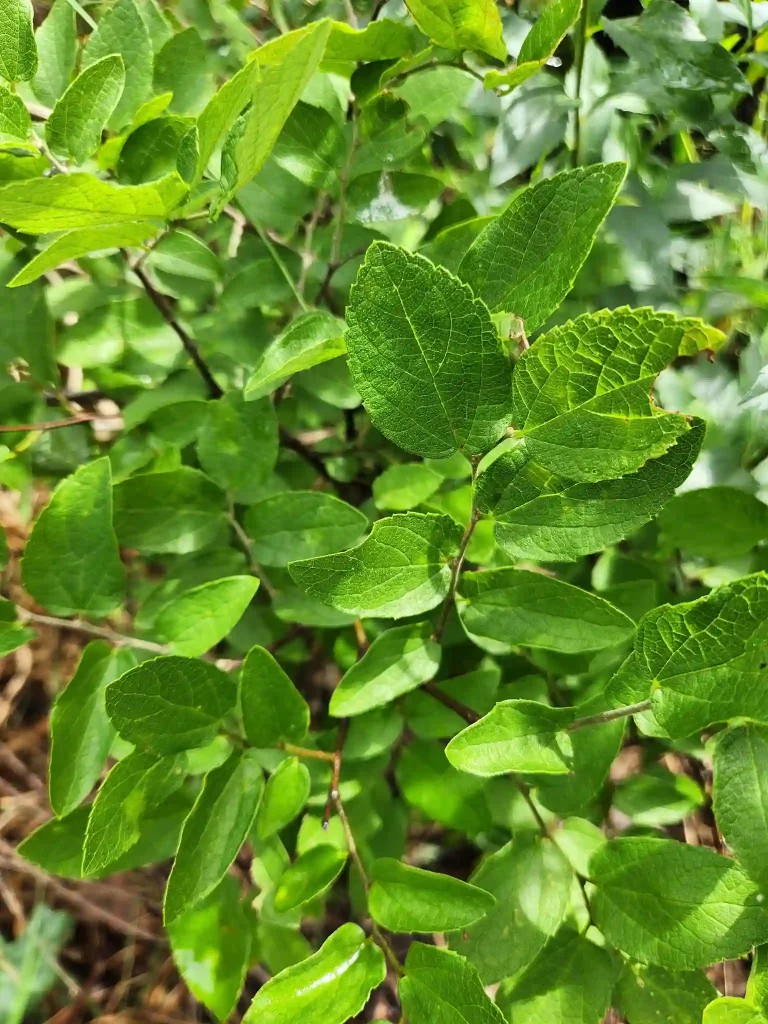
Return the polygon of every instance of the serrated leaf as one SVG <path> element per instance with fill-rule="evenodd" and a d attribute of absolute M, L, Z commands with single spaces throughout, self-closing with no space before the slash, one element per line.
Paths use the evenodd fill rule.
<path fill-rule="evenodd" d="M 507 55 L 506 46 L 503 39 L 501 18 L 494 0 L 407 0 L 408 9 L 419 28 L 440 46 L 450 50 L 473 50 L 487 53 L 503 61 Z"/>
<path fill-rule="evenodd" d="M 485 777 L 491 777 L 509 772 L 524 773 L 565 774 L 572 770 L 573 750 L 570 737 L 565 730 L 575 716 L 574 708 L 554 708 L 534 701 L 513 699 L 499 702 L 490 713 L 455 736 L 446 747 L 446 757 L 457 769 Z"/>
<path fill-rule="evenodd" d="M 353 288 L 347 313 L 347 346 L 350 370 L 373 424 L 402 448 L 424 457 L 445 458 L 460 450 L 469 456 L 485 453 L 500 438 L 510 419 L 510 369 L 486 306 L 473 296 L 469 288 L 444 269 L 388 243 L 376 242 L 369 248 Z"/>
<path fill-rule="evenodd" d="M 347 852 L 327 844 L 321 844 L 312 847 L 300 855 L 295 862 L 288 867 L 281 877 L 274 894 L 274 905 L 277 912 L 284 913 L 297 908 L 326 892 L 333 884 L 345 866 L 348 857 Z"/>
<path fill-rule="evenodd" d="M 179 788 L 183 781 L 184 756 L 174 754 L 163 757 L 136 751 L 115 764 L 102 785 L 90 810 L 83 849 L 82 870 L 84 876 L 99 875 L 139 842 L 142 823 L 148 811 L 159 806 Z"/>
<path fill-rule="evenodd" d="M 191 109 L 198 108 L 199 98 L 205 91 L 208 77 L 206 48 L 201 36 L 194 26 L 170 36 L 155 55 L 153 75 L 154 86 L 157 92 L 171 92 L 173 96 L 170 106 L 172 110 L 184 113 Z"/>
<path fill-rule="evenodd" d="M 252 753 L 246 750 L 233 752 L 223 764 L 206 775 L 201 790 L 190 815 L 185 821 L 178 850 L 165 892 L 163 911 L 165 924 L 176 920 L 210 894 L 220 882 L 235 859 L 253 824 L 264 789 L 262 770 Z"/>
<path fill-rule="evenodd" d="M 405 977 L 400 981 L 399 990 L 404 1012 L 411 1024 L 432 1024 L 438 1013 L 441 1024 L 503 1024 L 504 1018 L 500 1010 L 487 995 L 476 971 L 463 957 L 446 949 L 414 942 L 409 948 L 405 966 Z"/>
<path fill-rule="evenodd" d="M 11 83 L 30 80 L 36 73 L 38 68 L 38 55 L 32 25 L 32 4 L 26 0 L 3 0 L 0 4 L 0 77 Z"/>
<path fill-rule="evenodd" d="M 394 932 L 445 932 L 465 927 L 485 916 L 496 905 L 495 897 L 483 889 L 447 875 L 410 866 L 392 858 L 381 858 L 375 861 L 371 869 L 371 888 L 369 894 L 369 911 L 374 920 L 383 927 Z"/>
<path fill-rule="evenodd" d="M 240 697 L 245 734 L 249 742 L 256 747 L 274 746 L 283 741 L 300 742 L 305 736 L 309 727 L 309 708 L 305 700 L 271 654 L 262 647 L 256 646 L 250 650 L 243 663 L 240 674 Z"/>
<path fill-rule="evenodd" d="M 592 165 L 564 172 L 539 182 L 519 193 L 508 207 L 483 230 L 470 247 L 460 264 L 458 274 L 493 312 L 504 310 L 522 319 L 529 334 L 543 325 L 569 292 L 579 270 L 588 256 L 599 228 L 614 202 L 625 176 L 627 166 L 622 163 Z"/>
<path fill-rule="evenodd" d="M 607 697 L 614 704 L 623 703 L 626 694 L 639 694 L 639 701 L 651 696 L 654 715 L 665 730 L 675 736 L 687 735 L 712 723 L 743 716 L 768 720 L 768 692 L 764 685 L 765 645 L 768 634 L 768 576 L 758 573 L 716 588 L 708 595 L 696 601 L 658 607 L 645 615 L 639 623 L 633 652 L 608 684 Z"/>
<path fill-rule="evenodd" d="M 46 17 L 35 33 L 35 39 L 39 58 L 37 71 L 32 80 L 32 88 L 35 95 L 43 104 L 53 107 L 68 85 L 76 62 L 78 47 L 75 10 L 68 0 L 55 0 L 48 12 Z"/>
<path fill-rule="evenodd" d="M 206 1007 L 221 1021 L 225 1021 L 233 1010 L 242 989 L 249 961 L 251 945 L 251 924 L 240 895 L 240 888 L 236 878 L 225 876 L 215 890 L 205 900 L 169 924 L 168 930 L 173 960 L 193 996 Z"/>
<path fill-rule="evenodd" d="M 468 959 L 478 971 L 484 985 L 491 984 L 514 974 L 533 960 L 550 937 L 558 931 L 569 905 L 573 874 L 568 862 L 549 839 L 533 838 L 520 833 L 513 841 L 485 859 L 471 878 L 472 883 L 488 891 L 497 898 L 497 904 L 484 919 L 460 933 L 451 936 L 451 947 Z"/>
<path fill-rule="evenodd" d="M 702 420 L 694 420 L 690 430 L 681 436 L 663 456 L 649 461 L 635 473 L 617 479 L 596 483 L 574 482 L 549 471 L 531 458 L 526 441 L 514 440 L 503 442 L 489 456 L 489 461 L 481 471 L 476 484 L 476 508 L 494 518 L 494 534 L 498 544 L 515 558 L 545 561 L 571 561 L 614 544 L 635 531 L 662 509 L 689 474 L 703 441 L 705 427 Z"/>
<path fill-rule="evenodd" d="M 462 622 L 469 633 L 514 645 L 520 645 L 572 653 L 597 650 L 628 640 L 634 632 L 634 623 L 623 613 L 600 597 L 552 577 L 530 571 L 505 568 L 488 571 L 463 573 L 459 581 L 457 605 Z"/>
<path fill-rule="evenodd" d="M 716 349 L 723 341 L 722 333 L 697 321 L 651 310 L 622 308 L 584 315 L 548 332 L 523 354 L 513 376 L 514 419 L 521 435 L 526 437 L 532 457 L 549 470 L 575 480 L 604 480 L 636 471 L 646 460 L 660 456 L 691 427 L 686 416 L 665 412 L 650 403 L 648 394 L 657 374 L 678 355 L 695 353 L 705 347 Z"/>
<path fill-rule="evenodd" d="M 700 1024 L 704 1008 L 717 995 L 714 986 L 702 972 L 678 972 L 659 967 L 631 963 L 626 965 L 619 978 L 614 993 L 615 1006 L 634 1024 L 656 1024 L 661 1020 L 673 1024 Z"/>
<path fill-rule="evenodd" d="M 714 779 L 713 786 L 713 804 L 718 827 L 737 860 L 753 879 L 764 887 L 768 878 L 768 795 L 765 791 L 764 781 L 768 772 L 768 728 L 751 722 L 719 733 L 715 743 L 713 758 Z"/>
<path fill-rule="evenodd" d="M 755 545 L 768 537 L 768 507 L 756 497 L 735 487 L 715 486 L 709 488 L 690 490 L 676 496 L 665 507 L 658 520 L 664 536 L 676 546 L 686 552 L 716 561 L 734 558 L 747 554 Z"/>
<path fill-rule="evenodd" d="M 363 656 L 348 670 L 331 696 L 329 711 L 332 716 L 343 718 L 355 716 L 385 705 L 433 678 L 439 668 L 441 648 L 430 636 L 431 628 L 428 622 L 391 628 L 378 635 Z"/>
<path fill-rule="evenodd" d="M 321 1021 L 325 1024 L 342 1024 L 364 1007 L 372 990 L 383 981 L 386 975 L 386 965 L 381 951 L 356 924 L 348 923 L 343 925 L 328 938 L 317 953 L 300 963 L 286 969 L 268 981 L 258 992 L 244 1018 L 244 1024 L 296 1024 L 300 1021 Z"/>
<path fill-rule="evenodd" d="M 278 832 L 295 819 L 304 807 L 309 796 L 311 787 L 311 779 L 308 769 L 298 758 L 289 757 L 282 762 L 267 780 L 264 796 L 257 816 L 256 827 L 260 839 L 267 839 Z M 347 758 L 349 745 L 347 741 L 345 752 Z"/>
<path fill-rule="evenodd" d="M 170 754 L 207 743 L 215 736 L 222 718 L 235 706 L 236 686 L 233 679 L 210 663 L 178 656 L 163 656 L 143 662 L 109 685 L 106 692 L 107 712 L 113 725 L 121 737 L 141 749 L 161 754 Z"/>
<path fill-rule="evenodd" d="M 602 1021 L 610 1005 L 615 973 L 614 965 L 608 952 L 569 928 L 563 928 L 544 948 L 530 965 L 512 981 L 504 983 L 497 997 L 498 1004 L 511 1024 L 524 1024 L 537 1020 L 545 1021 L 549 1024 L 597 1024 Z"/>
<path fill-rule="evenodd" d="M 21 98 L 3 86 L 0 86 L 0 144 L 27 140 L 31 129 L 31 118 Z"/>
<path fill-rule="evenodd" d="M 197 447 L 201 466 L 215 482 L 244 501 L 251 500 L 273 471 L 278 456 L 278 429 L 277 420 L 271 401 L 266 398 L 258 402 L 247 402 L 239 392 L 231 392 L 222 398 L 209 403 L 207 416 L 200 433 Z"/>
<path fill-rule="evenodd" d="M 743 955 L 755 944 L 768 939 L 768 915 L 758 888 L 733 861 L 708 849 L 666 839 L 646 838 L 622 838 L 610 841 L 596 851 L 590 862 L 590 878 L 596 887 L 590 896 L 593 918 L 608 942 L 637 960 L 674 969 L 689 970 Z"/>
<path fill-rule="evenodd" d="M 766 1024 L 766 1019 L 757 1009 L 744 999 L 729 996 L 717 998 L 705 1008 L 702 1019 L 702 1024 Z"/>
<path fill-rule="evenodd" d="M 167 472 L 152 473 L 131 477 L 117 484 L 114 489 L 114 521 L 118 539 L 122 545 L 150 552 L 169 552 L 185 554 L 203 547 L 213 539 L 220 530 L 225 520 L 225 498 L 223 493 L 211 480 L 198 470 L 186 466 Z"/>
<path fill-rule="evenodd" d="M 96 29 L 89 38 L 83 53 L 83 68 L 87 67 L 109 55 L 118 54 L 122 57 L 125 71 L 125 83 L 120 99 L 109 121 L 111 127 L 118 129 L 126 125 L 147 97 L 152 85 L 153 61 L 153 49 L 149 33 L 136 0 L 118 0 L 103 12 Z"/>
<path fill-rule="evenodd" d="M 344 338 L 345 323 L 325 310 L 311 310 L 295 320 L 269 343 L 245 388 L 244 395 L 247 400 L 259 398 L 272 392 L 294 374 L 346 354 L 346 346 Z"/>
<path fill-rule="evenodd" d="M 125 80 L 125 70 L 122 57 L 118 54 L 111 54 L 85 68 L 66 90 L 56 103 L 45 127 L 45 138 L 52 152 L 80 164 L 93 154 L 100 144 L 102 131 L 112 115 L 123 91 Z"/>
<path fill-rule="evenodd" d="M 242 111 L 250 101 L 260 74 L 260 65 L 255 61 L 250 61 L 222 86 L 208 102 L 198 119 L 196 138 L 196 160 L 194 182 L 203 174 L 217 146 L 227 135 Z"/>
<path fill-rule="evenodd" d="M 442 484 L 443 478 L 440 474 L 423 463 L 408 463 L 389 467 L 374 481 L 373 488 L 374 503 L 381 509 L 396 511 L 407 511 L 427 500 Z"/>
<path fill-rule="evenodd" d="M 259 586 L 259 579 L 252 576 L 232 576 L 204 583 L 187 591 L 164 606 L 156 622 L 156 631 L 159 638 L 169 644 L 173 653 L 193 657 L 205 653 L 228 635 L 245 612 Z"/>
<path fill-rule="evenodd" d="M 124 601 L 126 580 L 112 523 L 112 495 L 110 462 L 104 457 L 81 467 L 73 474 L 63 480 L 38 518 L 27 543 L 22 564 L 22 580 L 29 593 L 52 613 L 59 615 L 86 613 L 98 618 L 104 617 Z"/>
<path fill-rule="evenodd" d="M 451 563 L 458 550 L 461 534 L 459 527 L 448 516 L 414 513 L 407 513 L 375 522 L 368 538 L 350 551 L 289 563 L 290 574 L 299 587 L 335 608 L 355 615 L 393 618 L 419 614 L 435 607 L 447 594 L 451 572 Z"/>
<path fill-rule="evenodd" d="M 117 225 L 148 219 L 163 221 L 183 197 L 188 188 L 177 174 L 172 174 L 149 185 L 123 186 L 113 184 L 86 173 L 79 172 L 10 183 L 0 186 L 0 221 L 25 233 L 39 234 L 113 224 Z"/>
<path fill-rule="evenodd" d="M 75 673 L 67 685 L 59 694 L 51 712 L 50 725 L 51 746 L 49 776 L 49 794 L 51 807 L 59 818 L 73 811 L 88 794 L 97 780 L 106 761 L 114 736 L 114 731 L 106 714 L 105 701 L 105 687 L 120 671 L 117 660 L 110 645 L 104 641 L 92 641 L 84 649 Z"/>
<path fill-rule="evenodd" d="M 253 542 L 253 551 L 257 561 L 266 566 L 285 566 L 294 559 L 322 556 L 358 542 L 368 527 L 368 518 L 357 509 L 329 494 L 313 491 L 291 491 L 271 495 L 251 506 L 246 512 L 245 525 Z"/>

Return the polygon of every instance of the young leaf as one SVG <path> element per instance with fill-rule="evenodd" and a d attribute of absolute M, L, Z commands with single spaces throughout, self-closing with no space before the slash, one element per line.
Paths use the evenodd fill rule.
<path fill-rule="evenodd" d="M 35 40 L 39 58 L 37 71 L 32 80 L 32 89 L 38 100 L 48 106 L 53 107 L 68 85 L 75 67 L 78 49 L 78 43 L 75 12 L 68 0 L 54 0 L 44 20 L 35 33 Z"/>
<path fill-rule="evenodd" d="M 443 477 L 424 463 L 408 463 L 389 467 L 374 481 L 373 488 L 374 504 L 381 509 L 396 511 L 406 511 L 415 507 L 428 499 L 442 485 Z"/>
<path fill-rule="evenodd" d="M 487 53 L 500 60 L 505 60 L 507 55 L 506 46 L 503 39 L 501 18 L 494 0 L 438 0 L 408 0 L 407 5 L 414 20 L 421 30 L 440 46 L 450 50 L 473 50 Z"/>
<path fill-rule="evenodd" d="M 206 1007 L 221 1021 L 225 1021 L 233 1011 L 243 986 L 251 949 L 251 924 L 240 895 L 240 888 L 236 879 L 226 875 L 213 892 L 203 901 L 169 924 L 168 933 L 174 962 L 193 996 Z"/>
<path fill-rule="evenodd" d="M 326 843 L 312 847 L 300 855 L 296 861 L 283 873 L 274 895 L 274 907 L 280 914 L 297 908 L 326 892 L 339 876 L 347 861 L 347 852 Z"/>
<path fill-rule="evenodd" d="M 247 400 L 259 398 L 272 392 L 294 374 L 346 354 L 346 344 L 344 338 L 345 325 L 343 321 L 323 310 L 312 310 L 297 318 L 269 343 L 246 385 L 244 395 Z"/>
<path fill-rule="evenodd" d="M 271 654 L 262 647 L 256 646 L 250 650 L 243 663 L 240 674 L 240 697 L 244 730 L 249 743 L 257 747 L 275 746 L 282 741 L 302 742 L 309 727 L 309 708 L 302 696 Z"/>
<path fill-rule="evenodd" d="M 154 755 L 137 751 L 130 754 L 114 765 L 100 789 L 90 810 L 82 855 L 82 872 L 84 876 L 98 875 L 118 860 L 140 840 L 142 822 L 148 811 L 158 807 L 180 787 L 183 781 L 184 755 L 171 755 L 159 758 Z"/>
<path fill-rule="evenodd" d="M 258 562 L 266 566 L 285 566 L 295 559 L 312 558 L 325 555 L 358 543 L 368 527 L 368 519 L 362 512 L 329 494 L 315 491 L 292 491 L 271 495 L 251 506 L 245 514 L 245 526 L 253 542 L 253 552 Z"/>
<path fill-rule="evenodd" d="M 433 678 L 439 668 L 441 652 L 440 645 L 431 639 L 429 622 L 392 628 L 377 636 L 365 654 L 348 670 L 331 696 L 329 711 L 332 716 L 343 718 L 355 716 L 385 705 Z"/>
<path fill-rule="evenodd" d="M 549 839 L 535 838 L 520 833 L 509 843 L 483 861 L 470 880 L 496 897 L 496 906 L 478 923 L 451 937 L 451 946 L 468 959 L 478 972 L 484 985 L 492 984 L 516 973 L 534 959 L 549 938 L 557 932 L 568 909 L 574 874 L 564 857 Z"/>
<path fill-rule="evenodd" d="M 747 983 L 745 996 L 748 1001 L 764 1013 L 768 1012 L 768 947 L 762 945 L 753 951 L 751 968 Z"/>
<path fill-rule="evenodd" d="M 639 961 L 688 971 L 726 959 L 737 958 L 768 937 L 768 916 L 759 889 L 733 861 L 708 849 L 666 839 L 646 838 L 620 838 L 604 844 L 590 860 L 590 877 L 596 889 L 589 899 L 596 924 L 610 943 Z"/>
<path fill-rule="evenodd" d="M 482 889 L 447 875 L 410 866 L 391 858 L 376 859 L 371 871 L 372 884 L 369 896 L 369 912 L 377 923 L 392 932 L 444 932 L 462 928 L 474 923 L 487 914 L 496 905 L 495 897 Z"/>
<path fill-rule="evenodd" d="M 258 402 L 246 402 L 239 392 L 231 392 L 220 399 L 209 403 L 209 410 L 198 440 L 198 454 L 201 466 L 215 482 L 244 501 L 252 500 L 274 469 L 278 453 L 278 428 L 276 416 L 270 399 L 264 399 Z"/>
<path fill-rule="evenodd" d="M 289 571 L 296 584 L 310 594 L 337 609 L 354 615 L 393 618 L 419 614 L 435 607 L 446 597 L 450 580 L 451 564 L 460 544 L 461 530 L 449 516 L 409 513 L 377 521 L 368 537 L 361 545 L 348 551 L 289 563 Z"/>
<path fill-rule="evenodd" d="M 506 568 L 497 570 L 464 573 L 460 578 L 458 607 L 462 622 L 469 633 L 497 640 L 510 645 L 522 645 L 570 653 L 599 650 L 628 640 L 634 632 L 634 623 L 625 615 L 602 598 L 554 578 L 530 571 Z"/>
<path fill-rule="evenodd" d="M 204 43 L 197 28 L 191 27 L 169 37 L 155 56 L 153 78 L 155 90 L 160 93 L 171 92 L 173 96 L 170 106 L 171 110 L 184 113 L 191 109 L 198 108 L 199 97 L 205 93 L 208 76 L 207 65 L 208 57 Z"/>
<path fill-rule="evenodd" d="M 115 734 L 105 710 L 105 686 L 119 673 L 118 657 L 106 641 L 93 641 L 85 647 L 74 675 L 68 684 L 59 694 L 52 710 L 50 724 L 51 746 L 49 777 L 49 794 L 51 806 L 57 816 L 62 817 L 73 811 L 88 794 L 97 780 L 106 761 Z"/>
<path fill-rule="evenodd" d="M 684 972 L 672 971 L 660 967 L 629 963 L 621 973 L 614 992 L 615 1005 L 626 1018 L 638 1024 L 656 1024 L 660 1020 L 666 1020 L 671 1024 L 700 1024 L 704 1009 L 709 1002 L 716 997 L 716 989 L 701 971 Z"/>
<path fill-rule="evenodd" d="M 732 487 L 715 486 L 704 489 L 690 490 L 673 498 L 665 507 L 659 518 L 659 523 L 665 537 L 683 551 L 715 561 L 721 561 L 745 555 L 759 542 L 768 538 L 768 506 L 748 492 Z"/>
<path fill-rule="evenodd" d="M 528 334 L 541 327 L 570 291 L 577 274 L 589 254 L 598 230 L 615 201 L 626 172 L 625 163 L 591 165 L 562 172 L 521 191 L 506 209 L 483 230 L 470 247 L 459 266 L 458 274 L 493 312 L 504 310 L 522 319 Z M 552 4 L 543 17 L 558 5 Z"/>
<path fill-rule="evenodd" d="M 118 54 L 112 54 L 87 67 L 72 83 L 56 103 L 45 127 L 46 140 L 52 152 L 80 164 L 93 154 L 100 144 L 102 131 L 109 120 L 121 96 L 125 81 L 125 71 L 122 57 Z"/>
<path fill-rule="evenodd" d="M 636 471 L 649 459 L 660 456 L 691 427 L 687 417 L 667 412 L 651 404 L 648 395 L 657 374 L 678 355 L 691 355 L 704 348 L 717 349 L 724 339 L 722 333 L 696 320 L 650 310 L 622 308 L 583 315 L 543 335 L 519 360 L 513 376 L 514 419 L 533 459 L 550 471 L 574 480 L 591 481 L 607 480 Z"/>
<path fill-rule="evenodd" d="M 714 772 L 713 801 L 716 820 L 724 838 L 737 860 L 753 879 L 764 888 L 768 881 L 768 795 L 765 791 L 764 782 L 768 768 L 768 728 L 752 723 L 747 723 L 718 734 L 714 747 L 713 764 Z"/>
<path fill-rule="evenodd" d="M 167 925 L 187 912 L 212 892 L 220 882 L 235 859 L 253 824 L 264 789 L 263 773 L 250 751 L 234 751 L 223 764 L 206 775 L 201 790 L 190 815 L 184 823 L 177 855 L 167 884 L 164 901 L 164 920 Z"/>
<path fill-rule="evenodd" d="M 278 832 L 295 819 L 304 807 L 309 796 L 311 787 L 311 779 L 308 769 L 298 758 L 290 757 L 284 760 L 271 775 L 267 782 L 262 803 L 257 816 L 256 827 L 260 839 L 267 839 Z M 348 758 L 348 749 L 344 751 Z"/>
<path fill-rule="evenodd" d="M 701 1024 L 767 1024 L 767 1019 L 757 1009 L 744 999 L 729 996 L 717 998 L 705 1008 Z"/>
<path fill-rule="evenodd" d="M 367 1002 L 371 991 L 383 981 L 386 975 L 386 965 L 382 951 L 356 924 L 346 923 L 335 931 L 315 954 L 306 960 L 279 973 L 260 988 L 244 1018 L 244 1024 L 296 1024 L 301 1020 L 326 1024 L 342 1024 L 360 1012 Z"/>
<path fill-rule="evenodd" d="M 38 55 L 32 25 L 32 4 L 27 0 L 3 0 L 0 4 L 0 78 L 12 83 L 29 80 L 36 74 L 38 66 Z"/>
<path fill-rule="evenodd" d="M 178 656 L 163 656 L 143 662 L 109 685 L 106 692 L 106 708 L 113 725 L 122 738 L 142 749 L 160 754 L 170 754 L 207 743 L 215 736 L 221 719 L 234 707 L 236 700 L 236 686 L 233 679 L 210 663 Z"/>
<path fill-rule="evenodd" d="M 112 495 L 110 461 L 105 456 L 81 467 L 58 486 L 49 503 L 37 519 L 26 547 L 22 565 L 22 580 L 29 593 L 55 615 L 73 615 L 85 613 L 101 619 L 121 604 L 125 594 L 125 571 L 120 559 L 116 536 L 112 524 Z"/>
<path fill-rule="evenodd" d="M 386 18 L 381 18 L 375 21 L 371 21 L 362 29 L 356 29 L 344 22 L 333 20 L 321 68 L 322 71 L 332 70 L 328 65 L 351 62 L 394 60 L 418 49 L 424 42 L 423 37 L 410 26 L 402 22 Z"/>
<path fill-rule="evenodd" d="M 581 7 L 581 0 L 553 0 L 538 16 L 533 26 L 523 41 L 517 60 L 517 65 L 509 71 L 501 72 L 492 70 L 487 73 L 484 80 L 485 87 L 495 89 L 505 86 L 511 89 L 525 81 L 543 67 L 552 56 L 569 29 L 578 19 Z"/>
<path fill-rule="evenodd" d="M 259 586 L 258 578 L 250 576 L 234 576 L 211 581 L 189 590 L 165 605 L 156 621 L 156 634 L 165 642 L 169 642 L 173 653 L 192 657 L 203 654 L 229 634 L 245 612 Z"/>
<path fill-rule="evenodd" d="M 196 152 L 195 173 L 192 180 L 195 184 L 205 170 L 217 146 L 228 134 L 240 114 L 250 101 L 260 76 L 261 68 L 257 61 L 253 60 L 248 63 L 219 89 L 209 101 L 199 117 L 195 134 Z"/>
<path fill-rule="evenodd" d="M 400 981 L 399 991 L 404 1013 L 411 1024 L 432 1024 L 437 1019 L 446 1024 L 504 1024 L 504 1018 L 500 1010 L 486 994 L 476 970 L 464 958 L 448 950 L 414 941 L 409 948 L 405 966 L 405 977 Z"/>
<path fill-rule="evenodd" d="M 650 460 L 635 473 L 613 480 L 597 483 L 574 482 L 559 476 L 537 464 L 528 451 L 527 442 L 518 440 L 503 442 L 488 457 L 494 460 L 481 469 L 476 488 L 476 508 L 494 518 L 496 542 L 514 558 L 544 561 L 571 561 L 609 546 L 631 534 L 661 510 L 688 475 L 701 447 L 705 430 L 703 421 L 693 420 L 691 427 L 661 458 Z"/>
<path fill-rule="evenodd" d="M 122 57 L 125 71 L 125 84 L 118 103 L 110 119 L 110 126 L 119 129 L 128 123 L 149 94 L 152 85 L 153 59 L 152 43 L 137 0 L 118 0 L 103 12 L 96 29 L 89 38 L 83 54 L 84 69 L 107 56 L 117 54 Z"/>
<path fill-rule="evenodd" d="M 446 757 L 457 769 L 485 777 L 491 777 L 509 772 L 524 773 L 567 774 L 572 768 L 573 750 L 570 737 L 564 730 L 576 715 L 573 708 L 554 708 L 534 701 L 513 699 L 499 702 L 490 713 L 455 736 L 446 747 Z"/>
<path fill-rule="evenodd" d="M 8 142 L 23 141 L 28 138 L 31 128 L 31 118 L 21 98 L 3 86 L 0 86 L 0 145 Z"/>
<path fill-rule="evenodd" d="M 377 242 L 370 246 L 353 288 L 347 312 L 349 367 L 374 425 L 402 448 L 424 457 L 445 458 L 460 450 L 469 456 L 486 453 L 501 436 L 511 417 L 510 368 L 487 309 L 455 276 L 421 256 L 408 253 L 388 243 Z"/>

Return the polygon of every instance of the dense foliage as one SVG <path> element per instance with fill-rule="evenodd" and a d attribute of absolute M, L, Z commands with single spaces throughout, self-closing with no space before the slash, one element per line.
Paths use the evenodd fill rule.
<path fill-rule="evenodd" d="M 768 529 L 766 274 L 768 3 L 658 0 L 624 11 L 568 0 L 514 10 L 483 0 L 238 4 L 215 0 L 119 0 L 97 7 L 56 0 L 34 28 L 28 0 L 0 0 L 1 484 L 18 491 L 31 528 L 20 568 L 21 602 L 0 605 L 0 649 L 7 655 L 45 625 L 78 631 L 87 647 L 51 711 L 49 797 L 54 816 L 19 847 L 30 862 L 65 878 L 97 878 L 146 864 L 168 864 L 163 920 L 176 964 L 196 998 L 220 1021 L 234 1013 L 251 965 L 270 976 L 243 1011 L 251 1024 L 338 1024 L 363 1015 L 380 985 L 392 1019 L 417 1024 L 599 1024 L 612 1007 L 628 1024 L 766 1024 L 768 910 L 768 576 L 763 570 Z M 752 956 L 747 996 L 720 995 L 702 968 Z M 251 871 L 249 892 L 229 870 L 237 859 Z"/>

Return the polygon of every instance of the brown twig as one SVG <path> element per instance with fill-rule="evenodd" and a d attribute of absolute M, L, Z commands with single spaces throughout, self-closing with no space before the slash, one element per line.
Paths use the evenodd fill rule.
<path fill-rule="evenodd" d="M 473 724 L 480 720 L 482 716 L 476 713 L 474 710 L 451 697 L 449 694 L 445 693 L 435 681 L 430 681 L 422 685 L 421 689 L 458 715 L 469 724 Z"/>
<path fill-rule="evenodd" d="M 50 626 L 61 629 L 69 629 L 102 639 L 118 646 L 128 646 L 161 654 L 168 653 L 168 646 L 117 633 L 109 627 L 102 627 L 77 619 L 68 619 L 45 615 L 18 608 L 18 616 L 21 621 Z"/>
<path fill-rule="evenodd" d="M 578 719 L 567 726 L 567 731 L 574 731 L 589 726 L 603 724 L 618 719 L 649 711 L 653 703 L 648 699 L 641 702 L 612 709 Z"/>
<path fill-rule="evenodd" d="M 83 414 L 59 420 L 43 421 L 38 423 L 19 425 L 0 425 L 0 433 L 10 433 L 30 431 L 42 431 L 53 430 L 83 423 L 90 422 L 100 417 L 95 414 L 89 413 L 83 413 Z"/>
<path fill-rule="evenodd" d="M 328 829 L 332 810 L 334 802 L 339 800 L 339 792 L 340 778 L 343 760 L 343 749 L 349 729 L 350 723 L 349 719 L 343 719 L 339 725 L 336 748 L 333 755 L 333 765 L 332 776 L 322 822 L 323 831 Z"/>

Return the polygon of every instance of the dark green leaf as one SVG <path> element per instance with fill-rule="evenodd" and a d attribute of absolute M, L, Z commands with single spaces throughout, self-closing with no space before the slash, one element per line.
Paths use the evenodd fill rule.
<path fill-rule="evenodd" d="M 368 527 L 368 518 L 357 509 L 329 494 L 315 491 L 293 491 L 270 495 L 249 508 L 245 517 L 246 528 L 253 541 L 253 552 L 259 563 L 268 566 L 285 566 L 296 558 L 311 558 L 335 552 L 358 542 Z"/>
<path fill-rule="evenodd" d="M 495 905 L 496 901 L 493 895 L 477 887 L 447 875 L 410 866 L 391 858 L 381 858 L 375 862 L 371 870 L 372 884 L 369 895 L 369 908 L 371 915 L 378 924 L 392 932 L 444 932 L 465 927 L 485 916 Z"/>
<path fill-rule="evenodd" d="M 262 647 L 256 646 L 251 649 L 242 665 L 240 676 L 240 697 L 245 734 L 251 744 L 257 747 L 273 746 L 284 740 L 299 742 L 304 738 L 309 726 L 309 708 L 302 696 L 271 654 Z"/>

